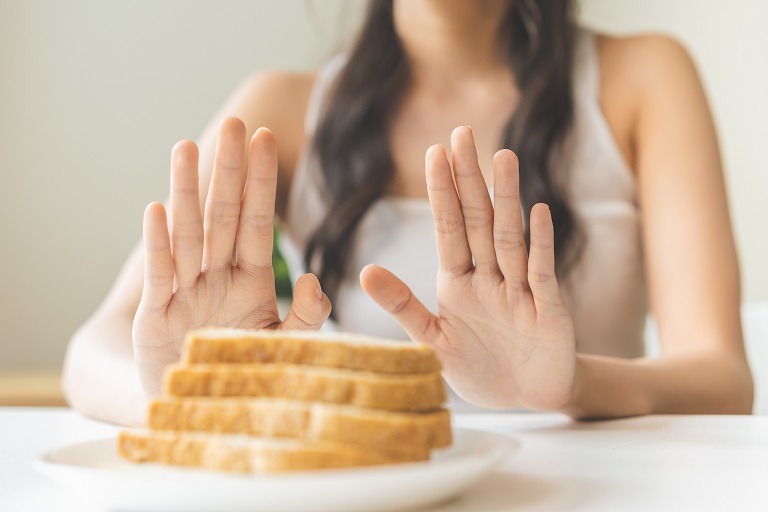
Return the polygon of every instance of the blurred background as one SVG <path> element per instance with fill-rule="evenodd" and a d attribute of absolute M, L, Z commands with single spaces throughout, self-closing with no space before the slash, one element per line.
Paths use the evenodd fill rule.
<path fill-rule="evenodd" d="M 97 0 L 0 0 L 0 329 L 0 403 L 59 403 L 57 376 L 69 337 L 100 303 L 128 253 L 140 237 L 142 213 L 147 203 L 167 197 L 169 150 L 178 139 L 196 137 L 232 89 L 251 72 L 274 68 L 298 70 L 312 69 L 343 48 L 344 43 L 355 31 L 365 2 L 357 0 L 135 0 L 128 2 Z M 675 36 L 690 50 L 698 66 L 718 125 L 733 218 L 741 260 L 745 301 L 768 300 L 768 217 L 762 208 L 768 188 L 765 149 L 768 138 L 768 37 L 764 25 L 768 17 L 768 2 L 761 0 L 645 0 L 580 0 L 579 17 L 583 24 L 610 33 L 662 32 Z"/>

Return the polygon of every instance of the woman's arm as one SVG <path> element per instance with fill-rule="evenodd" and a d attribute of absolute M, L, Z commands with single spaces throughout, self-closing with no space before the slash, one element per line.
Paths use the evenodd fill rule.
<path fill-rule="evenodd" d="M 624 360 L 579 355 L 577 366 L 576 392 L 568 411 L 575 416 L 609 416 L 649 413 L 750 413 L 752 405 L 752 382 L 743 346 L 739 312 L 740 298 L 739 273 L 716 134 L 706 98 L 692 61 L 679 43 L 664 37 L 649 37 L 603 40 L 600 46 L 604 73 L 619 77 L 635 108 L 633 138 L 650 303 L 659 327 L 662 355 L 657 359 Z"/>
<path fill-rule="evenodd" d="M 63 370 L 62 387 L 68 402 L 76 409 L 86 415 L 118 423 L 137 424 L 143 422 L 144 396 L 137 375 L 132 339 L 132 325 L 142 295 L 144 275 L 144 245 L 140 241 L 129 256 L 118 277 L 100 307 L 74 334 L 69 344 Z M 312 75 L 300 75 L 281 73 L 270 73 L 249 77 L 234 93 L 216 115 L 200 139 L 199 180 L 200 209 L 204 208 L 213 169 L 218 121 L 223 117 L 236 116 L 244 121 L 249 139 L 258 126 L 269 125 L 280 140 L 278 193 L 277 212 L 283 212 L 285 194 L 280 192 L 288 190 L 292 173 L 299 151 L 304 142 L 304 112 L 313 79 Z"/>
<path fill-rule="evenodd" d="M 691 353 L 678 356 L 672 355 L 663 355 L 657 359 L 645 359 L 627 360 L 617 358 L 586 355 L 577 355 L 575 384 L 571 402 L 562 410 L 572 417 L 582 419 L 592 419 L 649 414 L 750 414 L 752 409 L 752 383 L 748 367 L 742 357 L 736 357 L 725 351 L 719 353 Z"/>
<path fill-rule="evenodd" d="M 440 147 L 431 147 L 426 154 L 427 183 L 436 229 L 439 263 L 437 316 L 430 313 L 398 278 L 380 267 L 368 266 L 361 275 L 361 285 L 377 303 L 392 314 L 414 340 L 431 345 L 440 356 L 446 378 L 461 396 L 477 404 L 497 408 L 520 406 L 541 410 L 559 410 L 578 418 L 603 418 L 653 413 L 749 413 L 752 405 L 752 382 L 743 347 L 739 313 L 739 277 L 715 135 L 703 91 L 689 58 L 675 42 L 657 37 L 626 42 L 615 57 L 625 66 L 617 75 L 628 81 L 622 100 L 634 99 L 634 142 L 651 304 L 660 328 L 663 352 L 660 358 L 629 360 L 576 354 L 572 318 L 562 298 L 554 271 L 553 228 L 547 206 L 535 205 L 530 214 L 530 252 L 526 251 L 520 212 L 517 159 L 508 150 L 499 151 L 494 160 L 494 201 L 492 205 L 478 165 L 471 130 L 458 127 L 452 135 L 452 163 Z"/>
<path fill-rule="evenodd" d="M 85 415 L 111 422 L 130 425 L 139 425 L 143 423 L 146 404 L 134 363 L 131 330 L 135 307 L 129 306 L 130 296 L 120 296 L 121 290 L 131 290 L 135 275 L 141 280 L 143 273 L 142 247 L 137 247 L 129 256 L 109 294 L 95 312 L 73 335 L 68 346 L 62 374 L 62 389 L 69 405 Z M 134 268 L 142 263 L 142 269 Z"/>

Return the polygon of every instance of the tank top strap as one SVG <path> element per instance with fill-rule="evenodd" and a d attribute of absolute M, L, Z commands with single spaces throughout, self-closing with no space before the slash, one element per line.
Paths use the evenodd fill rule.
<path fill-rule="evenodd" d="M 591 102 L 598 103 L 600 96 L 600 74 L 599 59 L 597 50 L 596 35 L 590 29 L 579 27 L 577 34 L 575 43 L 574 62 L 574 90 L 575 94 Z"/>
<path fill-rule="evenodd" d="M 288 192 L 286 214 L 280 227 L 300 247 L 304 246 L 312 230 L 316 227 L 318 220 L 323 218 L 328 207 L 324 198 L 324 184 L 319 161 L 313 147 L 312 141 L 332 90 L 334 81 L 346 62 L 346 56 L 340 53 L 320 67 L 309 95 L 304 122 L 304 127 L 308 142 L 299 154 L 290 188 Z M 300 268 L 301 262 L 300 251 L 297 251 L 294 264 L 292 268 Z M 290 261 L 293 250 L 281 247 L 284 256 Z M 295 280 L 299 276 L 293 276 Z"/>
<path fill-rule="evenodd" d="M 577 140 L 571 142 L 580 146 L 579 156 L 574 157 L 575 168 L 580 169 L 581 175 L 574 175 L 571 179 L 582 180 L 581 184 L 574 184 L 573 196 L 575 201 L 588 201 L 596 189 L 593 181 L 599 178 L 603 187 L 609 187 L 616 195 L 635 202 L 636 194 L 635 178 L 630 166 L 624 157 L 601 107 L 601 73 L 596 33 L 587 28 L 579 27 L 575 44 L 573 78 L 574 121 L 573 134 Z M 600 163 L 592 160 L 588 163 L 590 151 L 601 156 Z"/>
<path fill-rule="evenodd" d="M 320 120 L 335 79 L 346 63 L 346 56 L 342 54 L 338 54 L 330 60 L 318 70 L 316 78 L 309 97 L 305 119 L 305 132 L 310 135 L 314 133 Z"/>

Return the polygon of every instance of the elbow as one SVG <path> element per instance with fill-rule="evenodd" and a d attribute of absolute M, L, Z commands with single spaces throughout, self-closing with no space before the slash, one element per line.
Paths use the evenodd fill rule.
<path fill-rule="evenodd" d="M 739 415 L 749 415 L 753 413 L 754 399 L 754 382 L 747 359 L 743 357 L 721 357 L 713 363 L 721 369 L 714 392 L 717 397 L 716 401 L 712 402 L 713 409 L 708 413 Z"/>
<path fill-rule="evenodd" d="M 98 364 L 93 344 L 95 323 L 91 320 L 87 320 L 72 336 L 68 344 L 61 373 L 60 388 L 67 404 L 74 410 L 85 416 L 99 418 L 99 410 L 104 399 L 103 394 L 98 391 L 100 386 L 94 386 L 97 376 L 94 371 L 94 366 Z"/>
<path fill-rule="evenodd" d="M 753 413 L 754 401 L 754 381 L 747 361 L 745 359 L 740 362 L 735 371 L 732 394 L 733 398 L 731 406 L 734 411 L 729 414 L 744 414 L 748 415 Z"/>
<path fill-rule="evenodd" d="M 115 329 L 96 316 L 84 324 L 71 337 L 63 365 L 60 386 L 65 399 L 71 408 L 86 417 L 118 424 L 139 426 L 143 424 L 146 407 L 146 399 L 141 389 L 132 360 L 118 347 L 105 343 L 105 339 Z"/>

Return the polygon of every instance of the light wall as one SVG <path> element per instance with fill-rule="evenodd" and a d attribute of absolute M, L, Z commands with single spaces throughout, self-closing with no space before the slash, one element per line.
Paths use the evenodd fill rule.
<path fill-rule="evenodd" d="M 0 324 L 4 335 L 0 347 L 0 370 L 59 366 L 69 336 L 100 302 L 127 254 L 140 236 L 142 211 L 148 202 L 163 199 L 167 193 L 169 149 L 180 138 L 195 138 L 230 90 L 251 71 L 271 68 L 310 69 L 332 54 L 355 25 L 362 2 L 351 0 L 229 0 L 221 3 L 202 0 L 136 0 L 129 2 L 90 0 L 0 0 L 0 248 Z M 585 0 L 581 16 L 591 24 L 612 31 L 663 30 L 679 37 L 690 48 L 700 67 L 720 129 L 732 207 L 742 259 L 746 298 L 768 300 L 768 239 L 761 209 L 768 186 L 762 155 L 768 135 L 766 107 L 768 38 L 761 25 L 768 16 L 768 3 L 758 1 L 649 0 L 645 1 Z"/>

